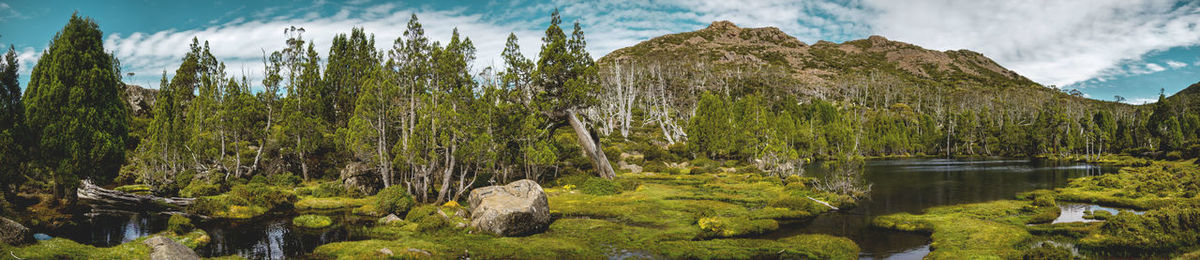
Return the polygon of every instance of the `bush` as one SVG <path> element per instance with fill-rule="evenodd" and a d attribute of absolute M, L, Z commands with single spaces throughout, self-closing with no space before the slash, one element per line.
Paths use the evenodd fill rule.
<path fill-rule="evenodd" d="M 268 184 L 267 178 L 265 176 L 261 175 L 256 175 L 252 177 L 251 178 L 249 181 L 250 184 Z"/>
<path fill-rule="evenodd" d="M 1165 159 L 1168 160 L 1179 160 L 1183 159 L 1183 154 L 1179 151 L 1170 151 L 1172 152 L 1167 152 L 1165 155 Z"/>
<path fill-rule="evenodd" d="M 230 198 L 235 204 L 245 206 L 259 206 L 269 210 L 279 208 L 283 206 L 288 205 L 296 200 L 295 196 L 288 193 L 281 192 L 261 183 L 252 183 L 250 184 L 234 186 L 229 192 Z"/>
<path fill-rule="evenodd" d="M 615 181 L 597 177 L 593 177 L 588 179 L 580 186 L 580 190 L 585 194 L 598 195 L 610 195 L 619 194 L 622 188 L 620 184 Z"/>
<path fill-rule="evenodd" d="M 395 185 L 381 190 L 376 196 L 376 209 L 385 214 L 403 214 L 408 211 L 415 205 L 415 201 L 401 185 Z"/>
<path fill-rule="evenodd" d="M 319 215 L 302 215 L 294 218 L 292 222 L 295 226 L 306 228 L 322 228 L 330 226 L 332 223 L 332 219 L 327 216 Z"/>
<path fill-rule="evenodd" d="M 323 182 L 319 184 L 314 188 L 309 191 L 311 196 L 320 198 L 335 197 L 360 197 L 363 195 L 356 191 L 358 190 L 346 189 L 340 182 L 334 181 L 329 182 Z"/>
<path fill-rule="evenodd" d="M 404 220 L 417 224 L 417 230 L 423 232 L 433 231 L 448 226 L 448 221 L 443 217 L 436 213 L 439 208 L 435 205 L 423 205 L 411 209 L 406 216 Z"/>
<path fill-rule="evenodd" d="M 179 194 L 184 197 L 193 197 L 210 196 L 220 194 L 222 190 L 220 185 L 216 184 L 209 183 L 205 181 L 196 179 L 198 180 L 194 180 L 180 191 Z"/>
<path fill-rule="evenodd" d="M 172 215 L 168 221 L 168 230 L 176 234 L 185 234 L 195 229 L 190 219 L 182 215 Z"/>
<path fill-rule="evenodd" d="M 302 182 L 301 178 L 289 172 L 284 173 L 276 174 L 269 175 L 266 179 L 267 183 L 271 185 L 285 187 L 294 187 L 298 184 Z"/>

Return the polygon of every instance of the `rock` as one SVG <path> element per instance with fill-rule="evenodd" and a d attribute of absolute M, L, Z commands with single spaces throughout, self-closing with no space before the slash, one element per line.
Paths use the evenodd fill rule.
<path fill-rule="evenodd" d="M 12 245 L 22 245 L 30 243 L 34 241 L 29 229 L 17 222 L 6 218 L 0 217 L 0 243 Z"/>
<path fill-rule="evenodd" d="M 407 251 L 411 254 L 415 255 L 416 256 L 426 256 L 424 257 L 432 256 L 432 254 L 428 251 L 420 249 L 412 248 L 408 248 Z"/>
<path fill-rule="evenodd" d="M 386 248 L 383 248 L 379 250 L 380 253 L 387 256 L 394 256 L 394 254 L 390 249 Z"/>
<path fill-rule="evenodd" d="M 201 258 L 191 249 L 167 237 L 156 235 L 144 241 L 143 243 L 151 248 L 150 260 L 157 260 L 161 259 L 165 260 L 190 260 L 194 259 L 197 260 Z"/>
<path fill-rule="evenodd" d="M 345 188 L 359 191 L 364 194 L 374 194 L 382 188 L 382 180 L 377 172 L 377 168 L 358 162 L 351 162 L 344 167 L 339 174 Z"/>
<path fill-rule="evenodd" d="M 618 164 L 619 168 L 623 170 L 628 170 L 632 173 L 641 173 L 643 169 L 641 166 L 634 164 L 629 164 L 624 161 L 620 161 Z"/>
<path fill-rule="evenodd" d="M 547 197 L 542 188 L 535 182 L 527 179 L 513 182 L 507 185 L 482 187 L 471 191 L 469 198 L 471 217 L 470 227 L 502 236 L 508 236 L 527 235 L 545 230 L 550 224 L 550 213 Z"/>
<path fill-rule="evenodd" d="M 158 89 L 147 89 L 137 85 L 128 85 L 127 83 L 126 88 L 125 98 L 129 106 L 129 111 L 133 116 L 149 118 L 153 117 L 152 113 L 152 109 L 157 97 Z"/>
<path fill-rule="evenodd" d="M 50 235 L 42 233 L 35 233 L 33 236 L 34 239 L 38 241 L 43 241 L 50 240 L 54 237 L 52 237 Z"/>
<path fill-rule="evenodd" d="M 383 224 L 390 224 L 404 221 L 405 220 L 401 218 L 394 214 L 389 214 L 389 215 L 382 218 L 378 220 L 378 223 Z"/>

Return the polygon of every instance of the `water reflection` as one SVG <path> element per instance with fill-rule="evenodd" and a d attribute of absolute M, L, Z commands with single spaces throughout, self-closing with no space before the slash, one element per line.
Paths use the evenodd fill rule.
<path fill-rule="evenodd" d="M 1103 167 L 1080 163 L 1061 163 L 1032 160 L 989 159 L 960 160 L 956 159 L 905 159 L 867 161 L 863 175 L 872 186 L 870 195 L 854 208 L 820 216 L 808 222 L 788 224 L 768 237 L 780 237 L 804 233 L 819 233 L 847 237 L 855 241 L 862 250 L 860 257 L 867 259 L 902 259 L 919 258 L 928 253 L 929 236 L 923 234 L 879 229 L 869 226 L 872 217 L 904 212 L 918 214 L 925 209 L 937 206 L 982 202 L 1013 198 L 1016 193 L 1027 191 L 1065 186 L 1070 179 L 1115 172 L 1115 168 Z M 807 169 L 807 174 L 819 178 L 829 173 L 821 167 L 814 166 Z"/>

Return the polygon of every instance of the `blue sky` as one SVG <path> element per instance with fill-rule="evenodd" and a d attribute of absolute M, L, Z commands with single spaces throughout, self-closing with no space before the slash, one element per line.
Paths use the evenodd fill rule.
<path fill-rule="evenodd" d="M 525 55 L 534 56 L 551 10 L 560 7 L 565 21 L 581 21 L 594 57 L 659 35 L 701 29 L 716 20 L 729 20 L 743 27 L 775 26 L 809 44 L 821 40 L 839 42 L 879 35 L 937 50 L 971 49 L 987 55 L 1001 64 L 1042 84 L 1080 90 L 1091 98 L 1110 100 L 1118 94 L 1131 104 L 1154 100 L 1162 88 L 1168 95 L 1200 80 L 1200 2 L 1167 0 L 1087 0 L 1055 1 L 1025 0 L 922 0 L 902 1 L 880 0 L 827 0 L 811 1 L 777 0 L 745 1 L 712 0 L 568 1 L 392 1 L 370 0 L 332 1 L 106 1 L 0 0 L 0 45 L 15 45 L 22 58 L 22 76 L 27 75 L 39 54 L 74 11 L 97 20 L 105 34 L 106 47 L 121 57 L 124 71 L 137 73 L 125 81 L 155 88 L 161 71 L 173 72 L 192 37 L 210 41 L 215 54 L 226 63 L 230 74 L 260 78 L 262 53 L 280 49 L 284 42 L 283 28 L 294 25 L 307 28 L 304 37 L 312 40 L 324 55 L 333 36 L 359 25 L 376 36 L 377 48 L 390 50 L 393 40 L 401 34 L 410 14 L 417 13 L 432 39 L 446 41 L 455 26 L 472 39 L 478 49 L 475 70 L 498 63 L 507 33 L 517 33 Z"/>

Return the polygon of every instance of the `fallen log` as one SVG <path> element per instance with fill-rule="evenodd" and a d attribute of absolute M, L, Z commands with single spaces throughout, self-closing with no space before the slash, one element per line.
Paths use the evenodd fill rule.
<path fill-rule="evenodd" d="M 77 189 L 77 197 L 86 202 L 95 209 L 113 209 L 125 211 L 174 211 L 184 209 L 193 204 L 195 198 L 164 197 L 160 197 L 149 195 L 141 195 L 106 189 L 96 185 L 89 180 L 84 180 Z"/>
<path fill-rule="evenodd" d="M 810 198 L 808 199 L 812 200 L 826 206 L 834 210 L 841 210 L 827 202 L 822 201 L 808 196 L 805 197 Z"/>

